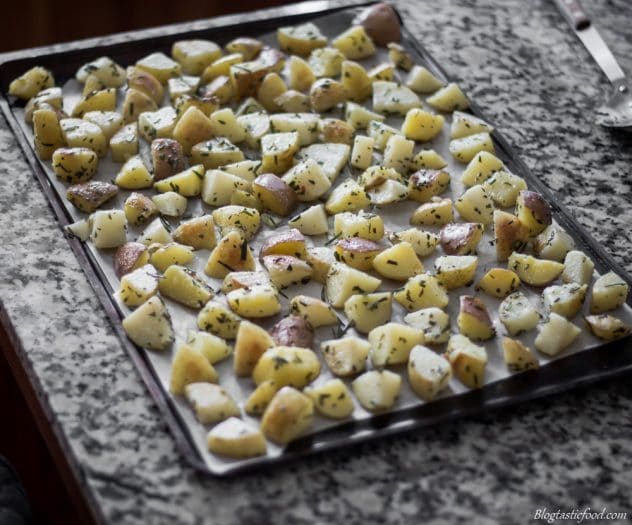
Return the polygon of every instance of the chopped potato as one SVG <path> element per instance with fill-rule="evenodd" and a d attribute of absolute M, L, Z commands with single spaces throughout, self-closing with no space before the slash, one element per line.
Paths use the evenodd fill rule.
<path fill-rule="evenodd" d="M 263 435 L 259 429 L 252 428 L 246 423 L 236 417 L 230 417 L 217 425 L 210 430 L 207 437 L 207 442 L 209 450 L 213 453 L 233 458 L 246 458 L 265 455 L 266 451 L 266 443 Z"/>
<path fill-rule="evenodd" d="M 522 251 L 527 244 L 529 237 L 529 229 L 519 218 L 512 214 L 498 210 L 494 210 L 493 216 L 494 226 L 494 242 L 497 261 L 504 261 L 508 259 L 513 252 Z"/>
<path fill-rule="evenodd" d="M 356 214 L 351 212 L 347 212 L 337 213 L 334 218 L 334 232 L 335 236 L 344 238 L 351 237 L 359 237 L 374 241 L 378 241 L 384 237 L 384 224 L 382 219 L 379 215 L 363 211 Z"/>
<path fill-rule="evenodd" d="M 333 374 L 343 377 L 354 375 L 364 371 L 367 357 L 371 348 L 370 344 L 367 340 L 352 336 L 331 340 L 325 341 L 321 343 L 321 351 L 329 368 Z"/>
<path fill-rule="evenodd" d="M 344 312 L 355 330 L 362 333 L 368 333 L 376 327 L 380 326 L 390 321 L 392 312 L 392 294 L 389 292 L 375 292 L 377 293 L 361 294 L 352 295 L 344 304 Z"/>
<path fill-rule="evenodd" d="M 213 366 L 202 354 L 186 344 L 181 344 L 178 348 L 174 356 L 171 367 L 171 374 L 169 386 L 169 391 L 175 395 L 184 395 L 186 390 L 187 385 L 195 383 L 216 383 L 218 380 L 218 375 Z"/>
<path fill-rule="evenodd" d="M 212 215 L 213 221 L 220 229 L 221 236 L 226 235 L 231 229 L 237 229 L 242 232 L 246 240 L 251 240 L 259 230 L 261 222 L 261 217 L 259 211 L 255 209 L 242 206 L 230 205 L 226 205 L 213 211 Z"/>
<path fill-rule="evenodd" d="M 263 257 L 262 262 L 268 272 L 272 282 L 277 288 L 281 289 L 300 284 L 305 284 L 310 281 L 313 271 L 312 267 L 306 262 L 296 257 L 289 255 L 270 255 Z"/>
<path fill-rule="evenodd" d="M 331 186 L 331 182 L 317 162 L 310 158 L 296 164 L 290 169 L 285 174 L 282 178 L 295 193 L 298 201 L 305 202 L 310 202 L 316 200 L 327 192 Z M 289 162 L 293 161 L 290 157 Z"/>
<path fill-rule="evenodd" d="M 275 346 L 265 351 L 258 360 L 252 373 L 252 378 L 257 385 L 269 379 L 281 387 L 288 385 L 297 388 L 302 388 L 311 382 L 320 374 L 320 362 L 314 352 L 307 348 L 284 346 Z"/>
<path fill-rule="evenodd" d="M 369 271 L 372 267 L 372 262 L 376 256 L 382 251 L 382 247 L 376 243 L 360 237 L 352 237 L 350 238 L 343 238 L 337 241 L 334 251 L 334 256 L 336 260 L 344 263 L 352 267 L 362 271 Z"/>
<path fill-rule="evenodd" d="M 573 282 L 581 285 L 585 284 L 589 284 L 592 279 L 594 264 L 592 260 L 584 253 L 578 250 L 571 250 L 566 255 L 564 261 L 564 269 L 561 276 L 562 281 L 569 283 Z"/>
<path fill-rule="evenodd" d="M 501 207 L 515 206 L 519 193 L 526 189 L 526 182 L 522 178 L 507 171 L 501 170 L 496 172 L 490 177 L 485 180 L 482 185 L 495 202 Z M 477 135 L 471 136 L 476 137 Z M 458 139 L 465 140 L 467 139 Z"/>
<path fill-rule="evenodd" d="M 394 82 L 384 81 L 380 81 L 373 82 L 373 110 L 380 113 L 390 113 L 406 115 L 409 110 L 413 108 L 419 108 L 421 105 L 419 98 L 410 88 Z"/>
<path fill-rule="evenodd" d="M 584 318 L 587 325 L 593 334 L 601 339 L 608 341 L 625 337 L 632 333 L 632 327 L 617 318 L 607 314 L 601 314 L 597 315 L 591 315 Z"/>
<path fill-rule="evenodd" d="M 349 60 L 344 60 L 341 66 L 341 81 L 346 94 L 347 99 L 356 102 L 361 102 L 368 98 L 372 92 L 372 82 L 364 67 L 359 63 Z M 346 109 L 345 117 L 349 123 L 355 127 L 361 127 L 361 121 L 353 120 L 353 113 L 357 116 L 362 116 L 362 121 L 367 114 L 378 115 L 354 103 L 349 109 L 349 102 Z M 378 119 L 383 118 L 378 116 Z"/>
<path fill-rule="evenodd" d="M 399 281 L 404 281 L 415 275 L 422 273 L 424 269 L 423 265 L 419 259 L 412 245 L 406 241 L 401 241 L 393 246 L 384 250 L 375 257 L 372 262 L 373 269 L 382 276 L 389 279 Z"/>
<path fill-rule="evenodd" d="M 536 327 L 540 320 L 540 316 L 538 312 L 523 293 L 519 292 L 514 292 L 503 300 L 499 307 L 498 313 L 500 320 L 510 335 L 517 336 L 531 330 Z"/>
<path fill-rule="evenodd" d="M 224 360 L 232 354 L 233 349 L 224 339 L 209 333 L 201 331 L 189 331 L 187 337 L 187 342 L 193 349 L 198 351 L 206 357 L 211 364 L 215 364 Z"/>
<path fill-rule="evenodd" d="M 422 142 L 430 141 L 436 137 L 442 131 L 445 119 L 442 115 L 434 114 L 419 108 L 411 108 L 406 114 L 405 120 L 402 125 L 402 132 L 406 138 Z"/>
<path fill-rule="evenodd" d="M 450 318 L 448 314 L 439 308 L 435 307 L 431 307 L 415 311 L 407 314 L 404 318 L 404 322 L 412 327 L 422 331 L 424 335 L 423 344 L 440 344 L 448 341 L 450 334 Z"/>
<path fill-rule="evenodd" d="M 425 101 L 434 108 L 445 112 L 449 112 L 457 110 L 464 110 L 469 108 L 469 101 L 456 83 L 449 83 L 437 91 Z"/>
<path fill-rule="evenodd" d="M 502 343 L 504 360 L 510 372 L 521 372 L 539 368 L 539 362 L 532 350 L 519 341 L 504 336 Z"/>
<path fill-rule="evenodd" d="M 478 388 L 484 385 L 484 381 L 485 371 L 488 359 L 486 349 L 475 344 L 464 335 L 458 334 L 450 336 L 446 352 L 446 357 L 451 364 L 454 376 L 466 386 L 470 388 Z"/>
<path fill-rule="evenodd" d="M 267 331 L 259 326 L 247 320 L 243 320 L 239 324 L 235 334 L 234 357 L 233 367 L 234 371 L 237 376 L 247 376 L 251 375 L 257 363 L 266 350 L 274 346 L 274 341 Z"/>
<path fill-rule="evenodd" d="M 427 68 L 418 65 L 414 65 L 408 75 L 406 81 L 406 85 L 414 91 L 418 93 L 433 93 L 444 86 L 444 82 L 431 73 Z"/>
<path fill-rule="evenodd" d="M 548 322 L 539 326 L 538 333 L 534 343 L 536 348 L 541 352 L 553 357 L 558 354 L 572 343 L 580 333 L 581 329 L 569 321 L 564 317 L 551 311 Z"/>
<path fill-rule="evenodd" d="M 411 228 L 409 229 L 397 232 L 392 232 L 389 236 L 389 240 L 393 243 L 406 242 L 410 243 L 418 257 L 425 257 L 434 252 L 439 241 L 439 236 L 429 232 L 416 228 Z"/>
<path fill-rule="evenodd" d="M 494 145 L 490 135 L 486 132 L 482 132 L 465 137 L 451 140 L 449 146 L 449 151 L 456 160 L 463 163 L 469 163 L 479 152 L 485 152 L 494 153 L 495 151 Z"/>
<path fill-rule="evenodd" d="M 161 245 L 157 244 L 149 246 L 150 258 L 151 263 L 160 271 L 164 272 L 172 265 L 187 265 L 193 258 L 193 252 L 190 247 L 179 244 L 175 242 L 171 242 Z"/>
<path fill-rule="evenodd" d="M 197 419 L 203 424 L 212 424 L 217 423 L 226 419 L 240 415 L 239 407 L 232 397 L 219 385 L 208 382 L 196 382 L 188 383 L 184 388 L 184 393 L 187 400 L 195 412 Z"/>
<path fill-rule="evenodd" d="M 342 212 L 354 212 L 366 208 L 370 203 L 369 197 L 363 188 L 353 179 L 347 179 L 336 187 L 330 194 L 325 204 L 325 209 L 331 216 Z"/>
<path fill-rule="evenodd" d="M 86 213 L 90 213 L 94 211 L 106 202 L 113 198 L 118 193 L 118 188 L 113 184 L 97 181 L 90 181 L 72 185 L 68 189 L 66 195 L 67 199 L 78 209 Z"/>
<path fill-rule="evenodd" d="M 122 322 L 123 328 L 129 338 L 140 347 L 152 350 L 164 350 L 169 347 L 174 340 L 174 336 L 171 319 L 166 306 L 160 297 L 153 296 L 131 313 L 126 316 Z"/>
<path fill-rule="evenodd" d="M 281 306 L 278 289 L 271 285 L 259 285 L 249 288 L 240 288 L 230 292 L 225 296 L 230 307 L 236 314 L 249 319 L 256 318 L 266 318 L 278 314 L 281 310 Z"/>
<path fill-rule="evenodd" d="M 443 308 L 448 305 L 449 299 L 446 289 L 442 286 L 435 276 L 424 273 L 410 278 L 402 288 L 395 291 L 393 296 L 396 301 L 409 311 L 414 311 L 425 308 L 434 307 Z"/>
<path fill-rule="evenodd" d="M 420 344 L 415 346 L 411 351 L 408 363 L 408 376 L 411 387 L 415 393 L 425 401 L 431 401 L 436 398 L 440 392 L 446 389 L 452 376 L 452 369 L 449 361 L 432 350 Z"/>
<path fill-rule="evenodd" d="M 191 308 L 201 308 L 213 297 L 214 293 L 211 287 L 193 270 L 175 264 L 169 266 L 165 271 L 159 283 L 159 289 L 161 294 L 182 304 Z"/>
<path fill-rule="evenodd" d="M 277 30 L 277 37 L 280 48 L 288 53 L 303 56 L 307 56 L 315 49 L 321 48 L 327 46 L 327 39 L 316 25 L 310 22 L 308 22 L 296 26 L 282 27 Z"/>
<path fill-rule="evenodd" d="M 326 277 L 325 290 L 327 301 L 335 308 L 342 308 L 348 298 L 355 294 L 362 293 L 371 293 L 378 289 L 381 284 L 380 280 L 366 273 L 339 262 L 334 262 L 330 267 Z"/>
<path fill-rule="evenodd" d="M 127 221 L 123 210 L 100 210 L 93 213 L 90 219 L 91 226 L 90 239 L 94 246 L 99 249 L 116 248 L 126 242 L 127 225 Z"/>
<path fill-rule="evenodd" d="M 582 308 L 585 298 L 587 289 L 587 285 L 579 285 L 575 283 L 556 285 L 545 288 L 542 294 L 544 306 L 546 312 L 554 312 L 569 319 L 575 316 Z"/>
<path fill-rule="evenodd" d="M 238 271 L 251 271 L 255 269 L 255 261 L 251 250 L 243 233 L 239 230 L 233 229 L 228 232 L 219 242 L 210 255 L 205 268 L 204 272 L 211 277 L 222 278 L 226 276 L 229 272 Z"/>
<path fill-rule="evenodd" d="M 493 297 L 500 298 L 504 298 L 518 290 L 521 283 L 520 279 L 516 273 L 511 270 L 503 268 L 491 268 L 480 280 L 477 285 L 477 289 L 482 291 Z"/>
<path fill-rule="evenodd" d="M 440 232 L 440 244 L 446 254 L 451 255 L 466 255 L 475 254 L 477 247 L 481 240 L 484 228 L 483 224 L 477 223 L 453 223 L 443 227 Z"/>
<path fill-rule="evenodd" d="M 520 279 L 527 284 L 534 286 L 545 286 L 557 278 L 562 272 L 564 268 L 563 264 L 553 261 L 538 259 L 529 255 L 513 252 L 508 260 L 508 268 L 516 272 Z"/>
<path fill-rule="evenodd" d="M 368 339 L 371 344 L 371 350 L 369 356 L 374 367 L 382 367 L 388 365 L 393 365 L 407 363 L 411 349 L 418 344 L 422 344 L 424 340 L 424 332 L 418 329 L 400 323 L 390 322 L 376 327 L 369 332 Z"/>
<path fill-rule="evenodd" d="M 516 214 L 521 221 L 529 228 L 529 235 L 534 236 L 540 234 L 545 228 L 551 224 L 552 220 L 552 215 L 551 208 L 547 201 L 537 192 L 527 190 L 523 190 L 518 195 L 516 202 Z"/>
<path fill-rule="evenodd" d="M 158 292 L 159 280 L 160 276 L 157 270 L 150 264 L 146 264 L 122 276 L 118 293 L 121 300 L 125 305 L 132 308 L 141 305 Z"/>
<path fill-rule="evenodd" d="M 261 429 L 267 438 L 279 444 L 286 444 L 301 436 L 311 427 L 313 419 L 313 402 L 309 397 L 292 387 L 282 387 L 275 395 L 268 405 L 263 415 Z"/>
<path fill-rule="evenodd" d="M 360 404 L 366 409 L 373 412 L 377 412 L 390 409 L 396 402 L 400 392 L 401 386 L 401 376 L 388 370 L 372 370 L 364 373 L 353 381 L 352 386 L 353 391 Z"/>
<path fill-rule="evenodd" d="M 322 326 L 336 325 L 339 321 L 337 316 L 331 305 L 321 300 L 305 295 L 297 295 L 292 298 L 289 308 L 289 313 L 301 317 L 307 321 L 312 328 L 318 328 Z"/>
<path fill-rule="evenodd" d="M 225 339 L 235 339 L 242 320 L 227 307 L 215 301 L 209 301 L 199 313 L 197 319 L 198 328 L 209 332 Z M 234 351 L 237 353 L 237 346 Z"/>
<path fill-rule="evenodd" d="M 77 183 L 86 181 L 92 178 L 97 171 L 99 161 L 95 152 L 88 148 L 64 148 L 62 147 L 55 150 L 52 154 L 52 167 L 55 174 L 60 180 L 70 183 Z M 38 110 L 34 118 L 34 122 L 39 122 L 40 112 L 45 110 Z"/>
<path fill-rule="evenodd" d="M 494 207 L 492 198 L 482 185 L 477 184 L 471 187 L 467 190 L 455 201 L 454 206 L 463 219 L 467 221 L 476 222 L 486 225 L 493 223 L 494 211 Z"/>
<path fill-rule="evenodd" d="M 269 255 L 290 255 L 299 258 L 303 258 L 305 254 L 305 249 L 306 245 L 304 236 L 297 229 L 291 229 L 287 231 L 268 237 L 260 250 L 260 258 Z"/>
<path fill-rule="evenodd" d="M 534 247 L 535 254 L 541 258 L 560 262 L 564 260 L 568 252 L 574 248 L 574 239 L 560 227 L 556 225 L 552 224 L 543 231 L 535 238 Z"/>
<path fill-rule="evenodd" d="M 477 297 L 466 295 L 460 296 L 460 311 L 457 320 L 457 324 L 461 333 L 471 339 L 477 341 L 481 341 L 493 338 L 496 332 L 486 307 L 484 303 Z"/>
<path fill-rule="evenodd" d="M 259 384 L 247 399 L 244 405 L 244 410 L 250 415 L 257 416 L 262 415 L 270 402 L 279 389 L 279 388 L 273 381 L 267 380 Z"/>
<path fill-rule="evenodd" d="M 413 225 L 436 226 L 443 226 L 453 220 L 453 205 L 451 199 L 448 198 L 432 197 L 430 201 L 421 205 L 414 212 L 409 221 Z"/>
<path fill-rule="evenodd" d="M 325 235 L 328 231 L 328 221 L 326 212 L 323 204 L 317 204 L 308 208 L 288 221 L 288 226 L 298 229 L 303 235 Z"/>
<path fill-rule="evenodd" d="M 60 169 L 54 158 L 54 154 L 58 151 L 64 149 L 65 141 L 57 115 L 53 109 L 46 109 L 42 108 L 36 110 L 33 114 L 33 122 L 34 146 L 38 157 L 42 160 L 48 160 L 53 158 L 53 167 L 58 177 Z M 91 152 L 97 162 L 96 154 Z M 83 155 L 84 160 L 87 160 L 87 155 Z"/>
<path fill-rule="evenodd" d="M 342 419 L 350 416 L 354 409 L 354 404 L 347 386 L 340 379 L 334 378 L 320 385 L 305 388 L 304 393 L 311 398 L 318 413 L 326 417 L 334 419 Z"/>
<path fill-rule="evenodd" d="M 597 314 L 616 309 L 625 303 L 628 294 L 629 288 L 628 284 L 614 272 L 611 271 L 597 278 L 593 286 L 590 307 L 591 314 Z"/>
<path fill-rule="evenodd" d="M 366 58 L 375 54 L 376 48 L 370 36 L 368 35 L 363 26 L 357 25 L 349 28 L 332 41 L 332 45 L 343 53 L 349 59 L 356 60 Z"/>
<path fill-rule="evenodd" d="M 464 286 L 468 286 L 473 283 L 478 263 L 478 257 L 470 255 L 457 256 L 457 255 L 438 256 L 435 260 L 434 265 L 436 277 L 440 284 L 450 290 Z"/>

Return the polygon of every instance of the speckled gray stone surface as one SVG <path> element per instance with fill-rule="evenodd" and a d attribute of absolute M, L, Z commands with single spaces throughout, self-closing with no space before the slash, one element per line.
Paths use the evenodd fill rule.
<path fill-rule="evenodd" d="M 539 507 L 570 509 L 588 507 L 630 512 L 632 477 L 632 384 L 626 378 L 506 410 L 312 458 L 259 473 L 226 480 L 202 479 L 182 460 L 149 395 L 116 336 L 61 233 L 44 198 L 5 122 L 0 123 L 0 297 L 25 350 L 22 356 L 100 514 L 110 523 L 229 524 L 376 523 L 527 523 Z M 409 28 L 464 86 L 532 168 L 628 272 L 632 272 L 632 136 L 613 134 L 593 126 L 593 106 L 608 89 L 606 81 L 548 0 L 434 1 L 398 2 Z M 601 0 L 585 4 L 626 71 L 632 71 L 632 5 L 626 0 Z"/>

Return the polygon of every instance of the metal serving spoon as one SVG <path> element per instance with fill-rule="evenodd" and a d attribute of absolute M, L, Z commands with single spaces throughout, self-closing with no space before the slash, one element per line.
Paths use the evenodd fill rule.
<path fill-rule="evenodd" d="M 612 53 L 580 5 L 577 0 L 555 0 L 560 10 L 577 35 L 614 87 L 614 93 L 596 112 L 597 116 L 596 121 L 601 126 L 632 131 L 632 95 L 628 86 L 625 75 Z"/>

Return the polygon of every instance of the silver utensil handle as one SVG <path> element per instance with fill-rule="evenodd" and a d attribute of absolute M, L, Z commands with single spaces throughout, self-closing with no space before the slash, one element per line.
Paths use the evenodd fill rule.
<path fill-rule="evenodd" d="M 601 69 L 612 84 L 617 85 L 625 78 L 625 74 L 618 64 L 612 53 L 577 0 L 554 0 L 566 20 L 571 26 Z"/>

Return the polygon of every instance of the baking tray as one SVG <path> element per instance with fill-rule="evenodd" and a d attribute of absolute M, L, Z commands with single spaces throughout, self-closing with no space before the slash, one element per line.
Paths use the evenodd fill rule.
<path fill-rule="evenodd" d="M 191 430 L 191 422 L 182 409 L 182 404 L 169 394 L 151 361 L 152 355 L 138 348 L 127 339 L 121 327 L 123 312 L 113 297 L 111 282 L 94 251 L 76 239 L 69 238 L 68 242 L 79 260 L 122 341 L 158 405 L 183 454 L 190 463 L 202 472 L 214 475 L 226 475 L 346 445 L 416 428 L 539 397 L 629 372 L 632 368 L 632 351 L 631 338 L 606 344 L 550 361 L 536 371 L 513 375 L 490 383 L 478 390 L 468 391 L 464 389 L 430 403 L 417 402 L 415 406 L 395 409 L 391 412 L 328 426 L 290 444 L 279 455 L 238 462 L 210 463 L 200 447 L 199 438 Z M 237 36 L 257 36 L 274 30 L 277 26 L 308 20 L 334 16 L 342 26 L 346 25 L 358 6 L 370 3 L 331 7 L 328 2 L 308 2 L 278 9 L 276 17 L 238 24 L 218 25 L 209 29 L 182 32 L 154 38 L 138 38 L 119 44 L 81 48 L 67 52 L 33 56 L 0 64 L 0 83 L 2 90 L 0 106 L 46 195 L 62 227 L 74 221 L 66 202 L 33 152 L 29 138 L 20 120 L 20 105 L 10 103 L 6 93 L 11 80 L 33 65 L 44 65 L 54 71 L 58 85 L 63 85 L 83 63 L 105 54 L 122 64 L 132 63 L 150 51 L 161 50 L 168 53 L 172 42 L 182 38 L 209 38 L 222 44 Z M 494 136 L 497 153 L 510 170 L 526 179 L 530 188 L 541 192 L 552 205 L 556 222 L 573 235 L 577 247 L 592 257 L 599 272 L 614 270 L 631 285 L 631 280 L 617 264 L 556 201 L 544 185 L 530 172 L 496 130 Z M 444 79 L 450 79 L 441 67 L 404 27 L 403 31 L 405 46 L 416 55 L 416 60 Z M 473 102 L 471 112 L 484 119 L 480 109 Z"/>

